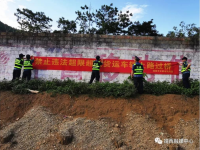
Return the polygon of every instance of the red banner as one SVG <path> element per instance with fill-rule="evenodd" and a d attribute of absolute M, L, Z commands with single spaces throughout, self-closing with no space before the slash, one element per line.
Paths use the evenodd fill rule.
<path fill-rule="evenodd" d="M 85 58 L 75 58 L 55 57 L 35 57 L 35 60 L 33 64 L 34 69 L 43 70 L 62 70 L 81 71 L 92 71 L 92 66 L 95 59 Z M 142 61 L 141 59 L 140 63 L 142 63 L 144 67 L 144 72 L 148 74 L 171 74 L 178 75 L 179 73 L 179 66 L 177 62 L 156 61 L 149 61 L 151 60 L 146 61 Z M 132 65 L 135 63 L 134 60 L 125 60 L 119 59 L 121 60 L 109 59 L 104 59 L 100 71 L 103 72 L 111 72 L 126 73 L 130 73 L 131 71 Z"/>

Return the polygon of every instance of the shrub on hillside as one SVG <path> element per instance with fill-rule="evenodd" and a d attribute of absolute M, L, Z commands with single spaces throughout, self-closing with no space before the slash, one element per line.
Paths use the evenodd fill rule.
<path fill-rule="evenodd" d="M 172 83 L 165 81 L 147 82 L 149 81 L 144 80 L 144 93 L 149 94 L 159 95 L 168 94 L 179 94 L 188 96 L 199 95 L 199 81 L 195 79 L 190 79 L 191 88 L 189 89 L 185 89 L 183 86 L 182 80 L 177 80 Z M 133 82 L 133 80 L 129 78 L 129 80 Z"/>
<path fill-rule="evenodd" d="M 132 97 L 136 94 L 136 91 L 132 84 L 131 84 L 126 81 L 122 84 L 118 83 L 107 83 L 109 82 L 103 83 L 90 84 L 83 82 L 76 82 L 72 80 L 67 79 L 69 80 L 60 81 L 62 80 L 53 79 L 52 81 L 38 80 L 33 79 L 28 82 L 20 80 L 19 81 L 17 80 L 13 82 L 11 81 L 1 81 L 0 84 L 0 90 L 11 90 L 15 93 L 18 94 L 24 94 L 29 93 L 27 89 L 36 90 L 40 91 L 41 92 L 45 91 L 50 92 L 54 95 L 57 93 L 62 94 L 68 94 L 72 96 L 74 96 L 82 94 L 88 94 L 92 96 L 105 97 L 113 96 L 114 97 L 121 97 L 125 98 Z"/>
<path fill-rule="evenodd" d="M 5 81 L 5 80 L 0 82 L 0 90 L 11 90 L 15 93 L 20 94 L 24 94 L 28 93 L 28 89 L 37 90 L 41 92 L 45 91 L 53 93 L 53 95 L 58 94 L 56 93 L 63 94 L 68 94 L 72 96 L 76 96 L 82 94 L 88 94 L 92 96 L 101 97 L 110 97 L 108 96 L 127 98 L 132 97 L 136 95 L 136 90 L 132 82 L 134 82 L 130 78 L 131 83 L 127 81 L 125 81 L 122 83 L 108 83 L 110 82 L 100 83 L 90 84 L 83 82 L 76 82 L 73 80 L 68 79 L 63 81 L 55 79 L 51 81 L 39 80 L 35 80 L 35 79 L 28 82 L 20 80 L 18 82 L 17 80 L 13 82 L 11 81 Z M 181 80 L 174 81 L 176 82 L 170 83 L 165 81 L 161 82 L 160 81 L 154 82 L 149 82 L 145 80 L 144 81 L 144 93 L 149 94 L 159 95 L 166 94 L 182 94 L 188 96 L 198 95 L 199 93 L 199 81 L 197 80 L 192 80 L 190 81 L 191 85 L 191 89 L 185 89 L 182 84 Z"/>

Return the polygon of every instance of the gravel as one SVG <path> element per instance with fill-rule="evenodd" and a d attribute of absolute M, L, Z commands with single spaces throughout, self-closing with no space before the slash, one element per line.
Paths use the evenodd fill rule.
<path fill-rule="evenodd" d="M 113 150 L 117 149 L 122 150 L 139 150 L 137 149 L 155 150 L 160 149 L 164 150 L 171 149 L 176 149 L 176 147 L 180 147 L 193 150 L 197 149 L 198 143 L 198 127 L 199 121 L 195 120 L 188 122 L 183 121 L 185 120 L 180 120 L 175 128 L 176 137 L 191 138 L 194 142 L 191 144 L 179 144 L 181 145 L 173 144 L 161 144 L 155 143 L 155 138 L 157 137 L 164 141 L 164 139 L 173 138 L 164 130 L 163 130 L 157 126 L 156 122 L 149 117 L 131 113 L 126 115 L 125 124 L 120 124 L 114 121 L 110 118 L 95 120 L 84 118 L 74 118 L 70 116 L 65 116 L 55 115 L 51 113 L 43 107 L 38 107 L 30 110 L 21 118 L 14 123 L 10 124 L 0 131 L 0 149 L 5 150 L 66 150 L 93 150 L 97 149 L 106 150 Z"/>

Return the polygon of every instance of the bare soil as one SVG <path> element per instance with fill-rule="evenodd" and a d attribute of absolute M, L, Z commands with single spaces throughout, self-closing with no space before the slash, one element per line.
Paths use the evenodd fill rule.
<path fill-rule="evenodd" d="M 178 145 L 170 144 L 171 145 L 165 144 L 160 145 L 155 143 L 154 139 L 159 136 L 161 139 L 172 138 L 181 138 L 192 139 L 194 143 L 182 144 L 178 144 L 183 149 L 194 150 L 198 148 L 199 144 L 199 96 L 188 98 L 184 96 L 170 94 L 161 96 L 147 95 L 142 95 L 129 99 L 102 98 L 88 97 L 86 94 L 78 97 L 71 97 L 68 95 L 53 95 L 46 93 L 23 95 L 17 95 L 10 92 L 0 92 L 0 137 L 6 134 L 12 130 L 15 134 L 11 141 L 0 145 L 0 149 L 96 149 L 172 149 Z M 59 139 L 61 131 L 66 132 L 72 129 L 74 138 L 70 144 L 66 145 L 61 144 Z M 50 120 L 50 123 L 44 120 Z M 30 134 L 29 138 L 25 136 Z M 34 140 L 30 139 L 34 136 Z"/>

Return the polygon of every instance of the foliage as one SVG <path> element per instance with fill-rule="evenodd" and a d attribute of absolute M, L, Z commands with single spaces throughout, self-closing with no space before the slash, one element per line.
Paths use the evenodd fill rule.
<path fill-rule="evenodd" d="M 96 10 L 95 18 L 97 29 L 98 27 L 97 34 L 114 34 L 114 35 L 118 33 L 119 33 L 119 22 L 117 21 L 118 9 L 119 8 L 113 7 L 113 6 L 112 2 L 109 6 L 107 5 L 102 5 L 100 9 L 98 10 Z"/>
<path fill-rule="evenodd" d="M 45 32 L 49 31 L 52 25 L 48 24 L 52 21 L 52 19 L 48 17 L 43 13 L 45 12 L 38 12 L 34 13 L 34 12 L 28 9 L 23 8 L 21 11 L 21 9 L 17 9 L 17 13 L 13 14 L 17 17 L 17 22 L 18 22 L 21 28 L 21 30 L 26 31 L 37 33 L 43 32 L 47 31 Z"/>
<path fill-rule="evenodd" d="M 190 89 L 187 89 L 183 87 L 183 84 L 182 80 L 177 80 L 172 83 L 170 83 L 166 81 L 149 82 L 144 79 L 144 93 L 149 94 L 157 95 L 170 94 L 178 94 L 185 95 L 189 97 L 192 97 L 194 95 L 199 95 L 199 86 L 200 82 L 197 80 L 190 79 L 190 83 L 191 87 Z M 133 84 L 134 82 L 131 78 L 131 76 L 129 76 L 128 78 Z"/>
<path fill-rule="evenodd" d="M 0 32 L 17 32 L 18 30 L 9 26 L 8 25 L 3 23 L 3 22 L 0 21 Z"/>
<path fill-rule="evenodd" d="M 144 88 L 145 93 L 150 94 L 158 95 L 167 94 L 179 94 L 188 96 L 199 95 L 199 81 L 197 80 L 191 80 L 190 85 L 191 83 L 191 88 L 189 89 L 184 88 L 182 84 L 182 82 L 181 80 L 170 84 L 170 83 L 165 81 L 161 82 L 160 81 L 154 82 L 149 82 L 145 81 Z"/>
<path fill-rule="evenodd" d="M 93 13 L 91 13 L 91 7 L 88 7 L 86 4 L 85 6 L 81 6 L 81 11 L 79 11 L 79 10 L 75 12 L 77 16 L 77 17 L 75 21 L 79 23 L 80 28 L 79 33 L 86 34 L 94 34 L 96 31 L 97 30 L 93 27 L 94 19 L 95 14 Z"/>
<path fill-rule="evenodd" d="M 178 27 L 174 26 L 173 29 L 175 31 L 169 31 L 169 33 L 165 36 L 169 37 L 173 37 L 171 38 L 178 37 L 183 38 L 188 37 L 194 44 L 199 45 L 199 28 L 195 26 L 197 25 L 193 24 L 187 24 L 186 26 L 185 21 L 184 23 L 183 21 L 179 24 L 180 28 L 179 30 Z"/>
<path fill-rule="evenodd" d="M 69 20 L 62 17 L 57 20 L 59 30 L 56 30 L 52 33 L 71 33 L 92 34 L 96 34 L 117 35 L 123 35 L 146 36 L 163 36 L 163 34 L 158 34 L 160 33 L 156 30 L 156 26 L 157 25 L 153 24 L 153 19 L 146 21 L 142 22 L 142 23 L 138 21 L 132 22 L 130 18 L 134 15 L 127 10 L 125 12 L 119 11 L 118 8 L 113 6 L 113 2 L 109 5 L 102 5 L 100 8 L 93 12 L 91 6 L 90 7 L 86 5 L 79 8 L 81 9 L 74 12 L 77 16 L 75 20 Z M 17 13 L 14 14 L 17 18 L 18 23 L 20 24 L 21 30 L 25 31 L 34 32 L 44 32 L 49 31 L 51 27 L 50 23 L 52 19 L 48 17 L 42 12 L 37 12 L 35 13 L 28 9 L 17 9 Z M 193 43 L 193 45 L 199 45 L 199 28 L 194 25 L 196 24 L 185 24 L 183 21 L 178 25 L 182 28 L 173 27 L 174 31 L 171 31 L 165 36 L 170 37 L 188 37 Z M 0 21 L 0 32 L 1 30 L 5 31 L 2 26 Z M 5 30 L 11 30 L 10 29 Z"/>
<path fill-rule="evenodd" d="M 119 83 L 107 83 L 109 82 L 103 83 L 98 83 L 90 85 L 89 89 L 91 92 L 90 94 L 94 96 L 100 96 L 107 97 L 112 96 L 117 97 L 121 97 L 125 98 L 132 97 L 136 94 L 136 90 L 133 86 L 133 85 L 129 83 L 126 80 L 125 82 L 121 84 Z"/>
<path fill-rule="evenodd" d="M 147 22 L 145 20 L 142 24 L 138 21 L 131 25 L 128 29 L 128 31 L 129 35 L 142 36 L 162 36 L 162 34 L 158 34 L 158 31 L 156 30 L 156 26 L 157 25 L 153 24 L 153 19 L 151 19 L 151 20 Z"/>
<path fill-rule="evenodd" d="M 130 18 L 132 17 L 132 13 L 128 12 L 130 11 L 128 9 L 124 14 L 121 10 L 120 12 L 117 7 L 114 7 L 112 3 L 109 5 L 102 5 L 100 9 L 97 9 L 95 13 L 91 12 L 91 8 L 86 5 L 81 7 L 81 11 L 76 11 L 77 16 L 76 20 L 78 23 L 80 27 L 79 33 L 88 34 L 95 34 L 93 33 L 100 34 L 123 35 L 130 35 L 151 36 L 162 36 L 160 33 L 159 35 L 156 29 L 156 24 L 152 25 L 153 21 L 153 18 L 151 21 L 145 22 L 142 23 L 138 22 L 133 23 Z"/>
<path fill-rule="evenodd" d="M 74 21 L 65 20 L 65 18 L 63 17 L 61 18 L 59 18 L 58 22 L 57 20 L 58 24 L 58 28 L 61 28 L 61 31 L 64 33 L 76 33 L 77 32 L 76 27 L 76 22 Z"/>
<path fill-rule="evenodd" d="M 132 15 L 134 14 L 130 13 L 129 12 L 127 9 L 126 13 L 122 13 L 122 11 L 119 12 L 121 13 L 117 15 L 120 16 L 118 18 L 119 26 L 121 34 L 125 35 L 130 34 L 128 30 L 126 29 L 128 28 L 133 24 L 131 20 L 130 21 L 130 17 L 134 16 Z"/>
<path fill-rule="evenodd" d="M 148 78 L 147 73 L 143 73 L 143 77 L 146 78 L 144 77 Z"/>
<path fill-rule="evenodd" d="M 56 94 L 68 94 L 72 96 L 77 96 L 82 94 L 86 94 L 97 97 L 108 97 L 112 96 L 117 98 L 118 97 L 126 98 L 133 97 L 136 95 L 136 90 L 133 84 L 127 81 L 125 81 L 122 83 L 110 83 L 108 82 L 104 83 L 100 83 L 90 84 L 83 82 L 76 82 L 72 80 L 65 80 L 63 81 L 55 79 L 51 81 L 39 80 L 32 80 L 28 82 L 24 81 L 19 81 L 17 80 L 13 82 L 11 81 L 5 81 L 5 80 L 0 82 L 0 91 L 4 90 L 8 91 L 13 90 L 11 91 L 17 94 L 25 94 L 29 93 L 27 89 L 37 90 L 41 92 L 47 91 L 52 93 L 52 96 L 56 96 Z M 189 89 L 185 89 L 182 84 L 181 80 L 174 81 L 176 82 L 170 83 L 165 81 L 161 82 L 160 81 L 154 82 L 149 82 L 145 80 L 144 81 L 144 93 L 149 94 L 159 95 L 168 94 L 179 94 L 188 96 L 199 95 L 199 82 L 198 80 L 194 80 L 190 79 L 191 88 Z M 132 83 L 133 81 L 129 76 L 129 78 Z"/>
<path fill-rule="evenodd" d="M 145 77 L 148 78 L 147 73 L 143 73 L 143 78 L 145 81 Z M 128 80 L 132 80 L 131 75 L 130 77 L 129 75 Z"/>
<path fill-rule="evenodd" d="M 60 94 L 68 94 L 72 96 L 77 96 L 81 94 L 88 94 L 92 96 L 105 97 L 110 96 L 117 97 L 121 97 L 125 98 L 132 97 L 135 95 L 136 91 L 132 84 L 128 83 L 127 81 L 121 84 L 119 83 L 102 83 L 90 84 L 83 82 L 76 82 L 72 80 L 64 80 L 64 81 L 53 79 L 55 80 L 50 81 L 38 80 L 32 80 L 28 82 L 24 81 L 19 81 L 17 80 L 13 82 L 11 81 L 1 81 L 0 84 L 0 91 L 3 90 L 13 90 L 11 91 L 17 94 L 25 94 L 29 93 L 27 89 L 37 90 L 41 92 L 47 91 L 53 93 L 52 96 L 54 96 L 59 93 Z"/>

